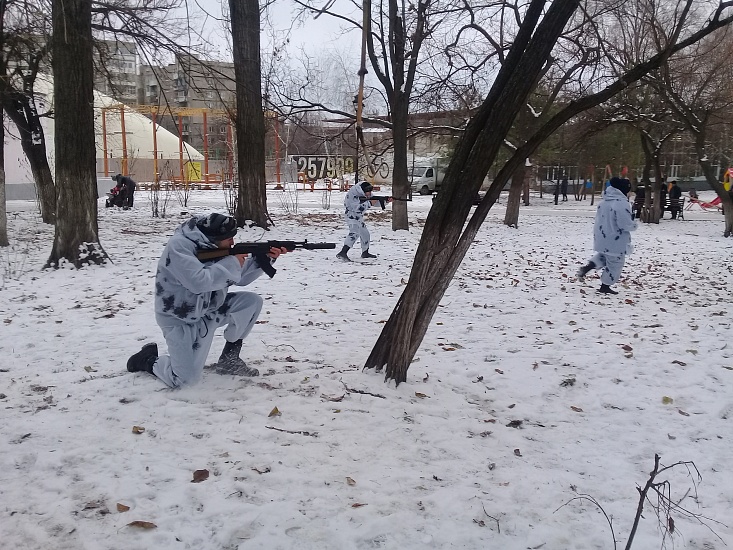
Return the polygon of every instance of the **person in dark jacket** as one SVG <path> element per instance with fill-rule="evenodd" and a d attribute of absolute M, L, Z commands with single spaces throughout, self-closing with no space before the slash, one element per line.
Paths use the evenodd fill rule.
<path fill-rule="evenodd" d="M 676 180 L 672 180 L 668 195 L 669 195 L 669 205 L 672 216 L 672 219 L 676 219 L 681 210 L 680 205 L 680 201 L 682 193 L 681 188 L 677 184 Z"/>
<path fill-rule="evenodd" d="M 568 192 L 568 185 L 569 185 L 568 181 L 567 176 L 563 176 L 563 178 L 561 184 L 561 188 L 562 200 L 563 202 L 568 200 L 567 194 Z"/>
<path fill-rule="evenodd" d="M 626 179 L 615 177 L 610 180 L 610 184 L 604 192 L 603 199 L 597 210 L 594 229 L 594 249 L 596 253 L 587 264 L 580 268 L 577 273 L 577 277 L 581 280 L 592 270 L 602 269 L 601 278 L 601 285 L 598 292 L 605 294 L 619 294 L 610 287 L 619 280 L 625 261 L 626 255 L 631 252 L 631 237 L 630 232 L 637 228 L 637 223 L 632 219 L 630 206 L 627 195 L 630 190 L 630 182 Z"/>
<path fill-rule="evenodd" d="M 121 205 L 125 210 L 132 208 L 134 203 L 134 195 L 136 188 L 136 183 L 130 176 L 124 176 L 120 174 L 117 174 L 111 178 L 117 182 L 117 188 L 120 189 Z"/>
<path fill-rule="evenodd" d="M 227 249 L 233 246 L 237 228 L 235 218 L 216 213 L 206 216 L 195 216 L 178 227 L 162 252 L 156 271 L 154 308 L 156 321 L 162 330 L 170 354 L 159 356 L 157 344 L 149 343 L 128 359 L 127 370 L 131 372 L 146 372 L 154 375 L 170 387 L 175 388 L 196 382 L 200 379 L 217 328 L 227 325 L 224 331 L 225 346 L 216 365 L 216 373 L 249 376 L 259 376 L 258 370 L 247 366 L 239 356 L 243 341 L 251 331 L 261 311 L 263 299 L 253 292 L 227 292 L 230 285 L 246 286 L 264 273 L 257 260 L 244 254 L 228 255 L 215 261 L 200 262 L 196 253 L 202 249 Z M 274 261 L 287 249 L 271 248 L 264 261 Z"/>

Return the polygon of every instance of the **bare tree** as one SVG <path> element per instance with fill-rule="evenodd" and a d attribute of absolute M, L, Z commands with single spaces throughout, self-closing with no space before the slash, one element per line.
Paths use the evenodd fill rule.
<path fill-rule="evenodd" d="M 93 86 L 92 23 L 91 0 L 53 0 L 52 16 L 53 24 L 53 63 L 55 110 L 55 140 L 57 207 L 58 216 L 56 220 L 54 242 L 47 266 L 57 268 L 64 259 L 76 267 L 92 263 L 104 263 L 106 255 L 99 242 L 97 216 L 96 153 L 94 137 Z"/>
<path fill-rule="evenodd" d="M 7 230 L 6 189 L 5 160 L 5 135 L 4 120 L 2 114 L 2 110 L 0 110 L 0 246 L 5 247 L 9 245 Z M 3 92 L 2 90 L 7 79 L 7 70 L 5 56 L 1 53 L 5 48 L 5 15 L 7 7 L 7 0 L 0 0 L 0 87 L 0 98 Z"/>
<path fill-rule="evenodd" d="M 35 83 L 42 65 L 48 62 L 50 21 L 50 11 L 41 0 L 37 1 L 15 1 L 10 3 L 5 17 L 9 27 L 1 54 L 8 73 L 6 78 L 0 81 L 0 103 L 5 112 L 17 128 L 22 148 L 27 158 L 35 184 L 42 220 L 46 223 L 55 223 L 56 195 L 53 178 L 46 154 L 46 139 L 41 119 L 48 114 L 39 112 L 35 89 Z"/>
<path fill-rule="evenodd" d="M 712 32 L 731 23 L 733 19 L 733 2 L 720 3 L 707 22 L 699 29 L 686 28 L 690 34 L 680 42 L 671 42 L 661 53 L 651 54 L 597 92 L 574 100 L 544 124 L 527 142 L 520 146 L 499 171 L 489 190 L 469 221 L 465 224 L 474 198 L 484 176 L 493 162 L 508 132 L 564 27 L 578 8 L 579 2 L 554 2 L 548 6 L 541 0 L 533 0 L 529 4 L 511 47 L 487 97 L 470 122 L 456 149 L 446 173 L 442 189 L 428 215 L 408 283 L 365 364 L 365 368 L 386 369 L 386 379 L 393 379 L 398 384 L 405 381 L 409 365 L 423 338 L 430 321 L 465 254 L 504 184 L 521 163 L 550 135 L 571 118 L 609 99 L 662 64 L 673 53 L 693 44 Z M 680 6 L 678 23 L 680 27 L 688 23 L 686 18 L 693 0 L 687 0 Z"/>
<path fill-rule="evenodd" d="M 266 201 L 265 174 L 265 132 L 264 113 L 262 105 L 260 51 L 260 8 L 257 0 L 229 0 L 236 87 L 236 116 L 237 170 L 239 182 L 238 200 L 235 215 L 238 225 L 243 226 L 249 220 L 259 227 L 267 228 L 269 219 Z"/>
<path fill-rule="evenodd" d="M 730 29 L 722 29 L 706 40 L 696 45 L 695 51 L 684 57 L 672 58 L 662 68 L 659 79 L 655 80 L 655 87 L 693 138 L 694 148 L 701 168 L 707 182 L 716 192 L 721 199 L 725 215 L 724 236 L 729 237 L 733 232 L 733 197 L 725 189 L 713 168 L 713 157 L 708 139 L 710 131 L 717 125 L 725 124 L 733 108 L 733 95 L 730 84 L 733 74 L 730 61 L 733 50 Z"/>
<path fill-rule="evenodd" d="M 50 166 L 46 155 L 47 151 L 45 134 L 41 120 L 49 113 L 39 113 L 34 89 L 40 61 L 46 53 L 35 52 L 30 55 L 30 67 L 23 69 L 16 67 L 9 78 L 17 82 L 18 86 L 7 86 L 2 94 L 2 103 L 5 112 L 18 129 L 22 149 L 28 161 L 36 188 L 42 220 L 46 223 L 53 224 L 56 218 L 56 192 Z"/>
<path fill-rule="evenodd" d="M 380 84 L 384 94 L 388 111 L 388 119 L 384 124 L 392 130 L 393 147 L 392 194 L 397 198 L 406 199 L 409 193 L 408 162 L 409 105 L 413 94 L 422 45 L 440 21 L 437 15 L 431 20 L 432 15 L 438 8 L 438 0 L 420 0 L 407 6 L 397 0 L 381 0 L 374 12 L 370 0 L 365 0 L 362 5 L 362 22 L 329 10 L 330 4 L 325 8 L 307 1 L 295 0 L 308 13 L 327 14 L 362 31 L 362 66 L 359 71 L 362 84 L 367 71 L 364 61 L 368 57 L 370 67 Z M 393 203 L 392 230 L 409 229 L 406 200 L 400 200 Z M 365 143 L 357 125 L 357 136 L 363 148 Z M 359 104 L 363 98 L 363 93 L 359 92 Z"/>

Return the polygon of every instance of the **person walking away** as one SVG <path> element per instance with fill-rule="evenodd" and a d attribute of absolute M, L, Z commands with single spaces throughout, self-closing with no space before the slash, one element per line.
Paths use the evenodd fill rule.
<path fill-rule="evenodd" d="M 344 200 L 345 212 L 345 220 L 349 231 L 341 251 L 335 256 L 341 260 L 347 262 L 351 261 L 347 253 L 351 249 L 359 239 L 362 251 L 361 258 L 376 258 L 377 256 L 369 252 L 370 242 L 370 234 L 364 222 L 364 212 L 372 206 L 377 204 L 378 200 L 370 200 L 373 190 L 373 186 L 365 180 L 352 186 L 350 190 L 348 191 Z M 387 202 L 393 202 L 390 197 Z"/>
<path fill-rule="evenodd" d="M 566 174 L 563 178 L 561 185 L 562 201 L 564 202 L 568 200 L 567 194 L 568 190 L 568 180 Z"/>
<path fill-rule="evenodd" d="M 596 253 L 588 262 L 578 270 L 577 277 L 582 281 L 591 270 L 602 269 L 601 278 L 601 285 L 597 292 L 605 294 L 619 294 L 611 288 L 619 280 L 625 261 L 626 255 L 631 253 L 631 237 L 630 232 L 637 228 L 637 223 L 632 219 L 630 206 L 627 195 L 630 189 L 630 180 L 613 177 L 608 188 L 604 191 L 603 200 L 597 208 L 594 229 L 594 249 Z"/>
<path fill-rule="evenodd" d="M 670 185 L 669 194 L 669 202 L 672 219 L 677 219 L 677 217 L 680 212 L 680 201 L 682 193 L 681 188 L 677 184 L 676 180 L 672 180 Z"/>
<path fill-rule="evenodd" d="M 126 369 L 130 372 L 146 372 L 154 375 L 172 389 L 197 382 L 200 378 L 217 328 L 227 325 L 224 331 L 225 346 L 216 365 L 216 373 L 249 376 L 259 376 L 259 370 L 247 366 L 239 356 L 243 342 L 253 327 L 261 311 L 263 300 L 259 295 L 251 292 L 228 292 L 229 285 L 246 286 L 263 274 L 259 261 L 274 262 L 286 249 L 271 248 L 266 258 L 248 258 L 246 254 L 226 255 L 219 259 L 203 262 L 198 259 L 197 252 L 202 249 L 228 249 L 232 247 L 237 230 L 236 219 L 216 212 L 206 216 L 194 216 L 177 228 L 162 252 L 156 271 L 154 306 L 156 322 L 160 327 L 167 344 L 169 355 L 158 355 L 157 343 L 149 343 L 129 358 Z"/>

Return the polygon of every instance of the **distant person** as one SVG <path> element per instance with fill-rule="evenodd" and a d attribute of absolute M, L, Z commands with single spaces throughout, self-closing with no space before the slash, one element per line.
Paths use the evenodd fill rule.
<path fill-rule="evenodd" d="M 134 195 L 136 188 L 136 183 L 130 176 L 124 176 L 120 174 L 117 174 L 111 178 L 117 182 L 117 186 L 120 190 L 121 205 L 124 210 L 132 208 L 134 204 Z"/>
<path fill-rule="evenodd" d="M 670 184 L 669 193 L 668 191 L 669 199 L 669 207 L 672 215 L 672 219 L 676 219 L 681 210 L 680 205 L 680 201 L 682 193 L 681 188 L 677 184 L 676 180 L 672 180 Z"/>
<path fill-rule="evenodd" d="M 567 194 L 568 190 L 568 181 L 567 176 L 564 176 L 561 183 L 561 187 L 562 201 L 564 202 L 568 200 Z"/>
<path fill-rule="evenodd" d="M 593 184 L 591 179 L 584 179 L 583 184 L 581 191 L 581 200 L 585 200 L 587 197 L 587 193 L 591 192 L 592 186 Z"/>
<path fill-rule="evenodd" d="M 348 191 L 344 200 L 345 212 L 345 219 L 349 232 L 345 239 L 342 249 L 336 257 L 346 262 L 352 261 L 347 254 L 350 248 L 354 246 L 358 239 L 360 242 L 362 251 L 361 258 L 376 258 L 377 256 L 369 252 L 370 242 L 370 234 L 364 222 L 364 212 L 372 206 L 377 204 L 378 200 L 370 200 L 373 190 L 373 186 L 365 180 L 352 186 L 350 190 Z M 386 202 L 392 202 L 391 197 Z"/>
<path fill-rule="evenodd" d="M 630 206 L 627 195 L 630 190 L 630 180 L 612 177 L 608 188 L 604 192 L 603 199 L 597 210 L 594 229 L 594 249 L 596 253 L 587 264 L 578 270 L 577 277 L 582 281 L 591 270 L 602 269 L 601 278 L 601 285 L 597 292 L 605 294 L 619 294 L 610 287 L 619 281 L 625 261 L 626 255 L 631 252 L 631 237 L 630 232 L 637 228 L 636 222 L 632 219 Z"/>
<path fill-rule="evenodd" d="M 644 204 L 646 196 L 646 188 L 643 184 L 636 187 L 636 195 L 634 201 L 632 205 L 632 218 L 640 218 L 641 214 Z"/>
<path fill-rule="evenodd" d="M 699 200 L 699 197 L 697 191 L 693 188 L 692 187 L 689 191 L 689 198 L 692 200 Z"/>
<path fill-rule="evenodd" d="M 107 194 L 107 198 L 104 206 L 108 208 L 113 207 L 123 207 L 125 200 L 125 192 L 124 185 L 118 182 Z"/>

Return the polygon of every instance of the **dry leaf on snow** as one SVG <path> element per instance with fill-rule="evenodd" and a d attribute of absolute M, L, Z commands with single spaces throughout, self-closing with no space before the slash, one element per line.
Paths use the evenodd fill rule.
<path fill-rule="evenodd" d="M 202 470 L 198 470 L 194 471 L 193 476 L 192 483 L 199 483 L 209 478 L 209 471 L 205 469 L 200 469 Z"/>
<path fill-rule="evenodd" d="M 133 527 L 145 529 L 152 529 L 157 528 L 157 525 L 151 522 L 145 521 L 136 520 L 127 524 L 128 526 Z"/>

